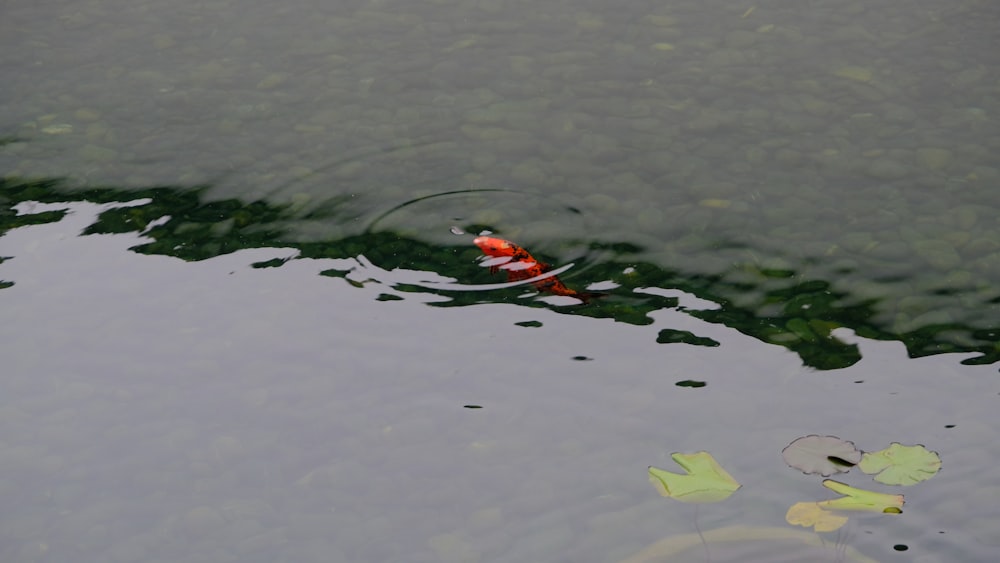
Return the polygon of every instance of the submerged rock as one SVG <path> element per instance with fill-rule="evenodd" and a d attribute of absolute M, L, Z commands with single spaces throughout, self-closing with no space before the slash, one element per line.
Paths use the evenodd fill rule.
<path fill-rule="evenodd" d="M 929 170 L 935 171 L 944 170 L 950 165 L 952 158 L 952 154 L 950 150 L 939 148 L 922 148 L 916 150 L 916 160 L 919 165 Z"/>
<path fill-rule="evenodd" d="M 833 75 L 864 83 L 871 82 L 874 72 L 870 69 L 865 67 L 853 66 L 844 66 L 833 71 Z"/>
<path fill-rule="evenodd" d="M 891 180 L 903 178 L 908 175 L 910 171 L 907 166 L 897 161 L 890 159 L 880 158 L 871 163 L 868 167 L 866 171 L 869 176 L 882 180 Z"/>
<path fill-rule="evenodd" d="M 961 257 L 953 246 L 948 241 L 931 239 L 933 240 L 926 240 L 914 241 L 912 244 L 913 251 L 936 269 L 941 270 L 948 270 L 958 266 L 961 262 Z"/>

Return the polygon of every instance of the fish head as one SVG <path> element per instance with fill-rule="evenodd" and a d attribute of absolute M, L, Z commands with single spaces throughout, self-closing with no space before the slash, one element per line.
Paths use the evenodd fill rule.
<path fill-rule="evenodd" d="M 513 243 L 503 239 L 492 237 L 481 236 L 475 238 L 473 242 L 482 252 L 488 256 L 495 257 L 512 256 L 517 248 Z"/>

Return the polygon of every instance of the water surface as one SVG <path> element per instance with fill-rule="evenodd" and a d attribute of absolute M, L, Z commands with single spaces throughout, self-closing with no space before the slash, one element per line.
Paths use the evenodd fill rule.
<path fill-rule="evenodd" d="M 1000 332 L 1000 238 L 997 7 L 986 0 L 881 6 L 858 2 L 687 3 L 518 1 L 174 2 L 83 1 L 0 5 L 0 293 L 5 321 L 0 329 L 0 465 L 9 477 L 0 488 L 0 550 L 5 561 L 393 561 L 618 561 L 666 538 L 694 532 L 692 508 L 659 498 L 645 480 L 646 465 L 670 466 L 670 452 L 708 450 L 745 485 L 730 501 L 699 509 L 700 528 L 782 527 L 790 503 L 825 498 L 826 491 L 782 463 L 781 448 L 807 433 L 839 435 L 870 451 L 898 442 L 927 445 L 945 460 L 941 475 L 910 489 L 900 517 L 853 518 L 841 538 L 866 557 L 990 561 L 1000 545 L 993 508 L 997 388 Z M 596 287 L 609 294 L 585 306 L 535 293 L 483 268 L 470 238 L 483 230 L 510 238 L 556 268 L 570 288 Z M 853 471 L 851 485 L 873 486 Z"/>

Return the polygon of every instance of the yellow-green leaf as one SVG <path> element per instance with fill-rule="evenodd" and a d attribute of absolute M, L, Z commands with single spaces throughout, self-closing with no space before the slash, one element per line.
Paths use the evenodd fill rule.
<path fill-rule="evenodd" d="M 792 525 L 797 525 L 805 527 L 811 527 L 817 532 L 829 532 L 834 531 L 840 528 L 848 521 L 848 517 L 834 513 L 824 509 L 815 502 L 800 502 L 791 506 L 786 514 L 786 521 Z"/>
<path fill-rule="evenodd" d="M 857 467 L 865 473 L 875 475 L 874 480 L 888 485 L 911 485 L 928 479 L 938 473 L 941 467 L 941 460 L 937 453 L 927 450 L 923 445 L 908 446 L 894 442 L 886 449 L 876 452 L 866 452 Z"/>
<path fill-rule="evenodd" d="M 891 513 L 902 513 L 901 509 L 905 502 L 903 495 L 893 495 L 855 488 L 833 480 L 827 479 L 822 484 L 826 487 L 845 496 L 840 498 L 816 503 L 819 507 L 834 510 L 846 510 Z"/>
<path fill-rule="evenodd" d="M 661 495 L 685 502 L 700 503 L 719 502 L 729 497 L 742 486 L 729 474 L 725 471 L 709 453 L 703 451 L 692 454 L 674 453 L 670 457 L 684 469 L 687 474 L 672 473 L 665 470 L 650 466 L 648 470 L 651 482 Z"/>

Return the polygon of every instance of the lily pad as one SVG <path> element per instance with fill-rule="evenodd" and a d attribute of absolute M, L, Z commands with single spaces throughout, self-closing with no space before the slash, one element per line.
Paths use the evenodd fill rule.
<path fill-rule="evenodd" d="M 832 436 L 809 435 L 797 439 L 788 445 L 782 452 L 783 457 L 788 465 L 801 471 L 806 474 L 817 474 L 827 477 L 836 473 L 846 472 L 860 461 L 863 453 L 851 442 Z"/>
<path fill-rule="evenodd" d="M 848 521 L 848 517 L 833 512 L 825 509 L 815 502 L 800 502 L 792 505 L 786 513 L 786 520 L 789 524 L 813 528 L 815 532 L 832 532 L 842 527 Z"/>
<path fill-rule="evenodd" d="M 693 454 L 673 453 L 670 457 L 685 470 L 687 474 L 672 473 L 665 470 L 650 466 L 648 469 L 650 481 L 662 496 L 673 498 L 682 502 L 697 503 L 719 502 L 730 496 L 742 486 L 727 472 L 719 464 L 708 452 L 701 451 Z"/>
<path fill-rule="evenodd" d="M 875 475 L 873 480 L 890 485 L 911 485 L 929 479 L 939 472 L 942 463 L 938 453 L 928 450 L 922 445 L 909 446 L 894 442 L 886 449 L 876 452 L 865 453 L 858 465 L 860 470 L 865 473 Z"/>
<path fill-rule="evenodd" d="M 820 508 L 836 510 L 843 510 L 890 513 L 898 514 L 902 512 L 901 508 L 905 502 L 903 495 L 893 495 L 860 489 L 833 480 L 827 479 L 822 484 L 826 487 L 845 496 L 840 498 L 816 503 Z"/>

